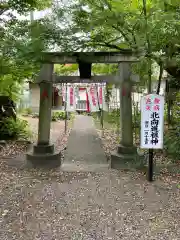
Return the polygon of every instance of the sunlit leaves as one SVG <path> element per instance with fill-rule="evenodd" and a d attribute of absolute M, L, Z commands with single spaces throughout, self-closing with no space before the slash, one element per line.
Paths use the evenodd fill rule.
<path fill-rule="evenodd" d="M 69 75 L 74 74 L 77 70 L 78 72 L 78 65 L 76 64 L 64 64 L 66 65 L 55 64 L 54 67 L 54 72 L 58 74 L 56 75 Z"/>
<path fill-rule="evenodd" d="M 118 68 L 117 64 L 94 64 L 92 68 L 92 72 L 96 75 L 100 74 L 105 75 L 109 75 L 114 74 L 116 73 Z"/>
<path fill-rule="evenodd" d="M 180 1 L 178 0 L 163 0 L 166 1 L 164 2 L 173 6 L 180 6 Z"/>
<path fill-rule="evenodd" d="M 7 4 L 9 8 L 10 9 L 15 10 L 19 13 L 23 13 L 27 12 L 31 10 L 36 10 L 34 9 L 41 10 L 47 8 L 51 6 L 52 2 L 51 0 L 8 0 L 7 3 Z"/>
<path fill-rule="evenodd" d="M 121 1 L 115 0 L 111 0 L 113 1 L 109 1 L 111 5 L 113 10 L 119 12 L 125 12 L 126 9 L 128 9 L 128 12 L 133 11 L 133 12 L 137 12 L 139 7 L 141 6 L 141 2 L 138 0 L 134 0 L 128 1 L 130 0 L 124 0 L 120 2 Z"/>

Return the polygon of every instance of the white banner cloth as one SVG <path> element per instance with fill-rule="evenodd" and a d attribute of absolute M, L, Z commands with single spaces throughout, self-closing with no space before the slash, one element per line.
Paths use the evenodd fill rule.
<path fill-rule="evenodd" d="M 75 112 L 76 108 L 75 93 L 75 89 L 72 87 L 67 87 L 67 91 L 66 95 L 67 93 L 66 100 L 66 111 L 69 112 Z"/>
<path fill-rule="evenodd" d="M 87 90 L 89 102 L 90 110 L 92 112 L 97 112 L 101 109 L 99 109 L 98 99 L 96 87 L 88 87 Z"/>

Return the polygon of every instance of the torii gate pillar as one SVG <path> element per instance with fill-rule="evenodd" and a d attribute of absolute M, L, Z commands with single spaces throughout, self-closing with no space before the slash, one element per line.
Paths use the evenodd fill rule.
<path fill-rule="evenodd" d="M 121 129 L 121 141 L 119 146 L 116 152 L 112 154 L 111 163 L 111 167 L 117 169 L 122 168 L 122 164 L 126 168 L 134 162 L 137 166 L 138 158 L 136 147 L 133 146 L 132 123 L 131 83 L 130 78 L 131 71 L 130 70 L 130 64 L 137 61 L 137 57 L 133 56 L 132 52 L 127 53 L 127 49 L 125 53 L 111 52 L 100 52 L 86 53 L 82 52 L 78 53 L 53 53 L 51 52 L 42 54 L 41 60 L 44 64 L 39 76 L 40 90 L 41 95 L 40 98 L 39 123 L 38 142 L 34 147 L 32 152 L 27 153 L 27 162 L 31 164 L 34 167 L 41 165 L 46 166 L 54 167 L 60 165 L 60 153 L 54 153 L 54 145 L 49 144 L 50 133 L 51 111 L 52 98 L 51 97 L 52 92 L 53 64 L 57 63 L 61 64 L 68 63 L 76 63 L 80 64 L 81 77 L 89 77 L 92 63 L 119 63 L 121 67 L 120 74 L 121 74 L 120 79 L 122 82 L 120 88 L 121 92 L 120 101 L 121 115 L 120 119 L 121 123 L 120 125 Z M 82 65 L 83 62 L 86 65 Z"/>
<path fill-rule="evenodd" d="M 120 143 L 116 151 L 112 153 L 111 158 L 111 168 L 119 169 L 123 169 L 136 168 L 141 165 L 140 157 L 139 157 L 137 153 L 137 149 L 133 144 L 133 140 L 132 119 L 132 101 L 131 97 L 132 89 L 132 82 L 130 78 L 131 74 L 131 63 L 127 62 L 123 62 L 119 64 L 120 70 L 120 135 L 121 133 L 120 139 Z"/>
<path fill-rule="evenodd" d="M 26 156 L 27 164 L 32 167 L 41 167 L 41 166 L 45 167 L 52 168 L 60 166 L 61 161 L 60 160 L 60 152 L 55 152 L 54 149 L 54 145 L 50 143 L 50 133 L 51 119 L 52 97 L 52 86 L 53 68 L 53 64 L 44 64 L 42 68 L 40 73 L 42 81 L 39 83 L 40 89 L 40 96 L 39 117 L 38 138 L 37 144 L 33 146 L 33 149 L 29 152 L 28 152 Z"/>

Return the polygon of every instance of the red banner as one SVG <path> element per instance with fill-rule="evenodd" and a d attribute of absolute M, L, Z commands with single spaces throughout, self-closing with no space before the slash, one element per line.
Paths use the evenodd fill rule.
<path fill-rule="evenodd" d="M 74 90 L 71 86 L 70 91 L 70 105 L 72 106 L 74 102 Z"/>
<path fill-rule="evenodd" d="M 93 106 L 96 106 L 96 101 L 94 93 L 94 88 L 92 86 L 90 89 L 90 92 L 92 100 Z"/>
<path fill-rule="evenodd" d="M 103 98 L 102 93 L 102 87 L 100 87 L 99 90 L 99 104 L 102 104 L 102 96 Z"/>
<path fill-rule="evenodd" d="M 89 100 L 87 90 L 86 91 L 86 100 L 87 112 L 90 112 Z"/>

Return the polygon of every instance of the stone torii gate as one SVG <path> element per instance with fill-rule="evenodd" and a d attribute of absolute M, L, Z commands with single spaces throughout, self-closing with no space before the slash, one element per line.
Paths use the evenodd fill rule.
<path fill-rule="evenodd" d="M 121 137 L 120 143 L 116 152 L 112 153 L 111 160 L 111 167 L 117 169 L 122 167 L 122 164 L 128 164 L 137 159 L 137 150 L 133 143 L 132 120 L 132 104 L 131 97 L 132 87 L 131 68 L 131 64 L 138 61 L 137 56 L 135 56 L 130 52 L 126 53 L 112 52 L 90 52 L 92 53 L 83 52 L 69 53 L 47 52 L 42 54 L 41 63 L 43 64 L 37 81 L 40 87 L 40 99 L 39 116 L 38 139 L 37 143 L 30 152 L 27 153 L 26 158 L 28 165 L 35 167 L 57 167 L 61 165 L 61 153 L 54 150 L 54 145 L 50 143 L 51 108 L 52 106 L 52 91 L 53 83 L 59 83 L 66 82 L 72 83 L 109 82 L 121 85 L 120 86 L 120 129 Z M 119 63 L 119 69 L 118 76 L 91 76 L 91 69 L 92 63 Z M 54 64 L 66 64 L 68 63 L 72 64 L 74 63 L 79 64 L 79 68 L 80 76 L 55 76 L 53 72 Z"/>

